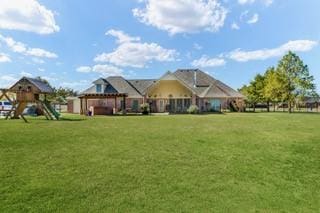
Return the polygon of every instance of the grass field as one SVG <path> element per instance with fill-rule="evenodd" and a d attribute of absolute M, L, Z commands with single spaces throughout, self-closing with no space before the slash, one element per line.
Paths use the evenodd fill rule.
<path fill-rule="evenodd" d="M 20 120 L 0 121 L 0 212 L 116 212 L 274 212 L 319 212 L 320 208 L 320 114 L 253 113 L 235 114 L 221 115 L 197 115 L 105 117 L 86 118 L 74 116 L 67 120 L 50 122 L 45 120 L 32 119 L 28 125 Z"/>

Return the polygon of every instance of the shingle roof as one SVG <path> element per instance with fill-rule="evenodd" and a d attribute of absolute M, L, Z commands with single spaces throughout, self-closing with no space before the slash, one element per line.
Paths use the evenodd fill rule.
<path fill-rule="evenodd" d="M 179 69 L 173 73 L 175 74 L 175 75 L 191 87 L 193 87 L 193 89 L 198 96 L 203 97 L 237 97 L 241 98 L 244 96 L 225 84 L 202 71 L 198 69 Z"/>
<path fill-rule="evenodd" d="M 199 96 L 211 85 L 214 80 L 213 78 L 200 70 L 196 69 L 179 69 L 175 71 L 174 74 L 176 76 L 182 81 L 190 87 L 193 91 L 193 92 Z M 196 79 L 195 77 L 196 75 Z"/>
<path fill-rule="evenodd" d="M 27 77 L 24 77 L 22 78 L 11 87 L 11 88 L 15 87 L 18 83 L 27 81 L 33 85 L 37 88 L 38 88 L 41 93 L 53 93 L 54 91 L 52 87 L 48 84 L 38 79 L 31 78 Z"/>
<path fill-rule="evenodd" d="M 26 76 L 27 81 L 28 80 L 36 86 L 41 92 L 46 93 L 53 93 L 54 91 L 52 87 L 48 84 L 38 79 L 31 78 L 27 78 Z"/>
<path fill-rule="evenodd" d="M 174 74 L 186 83 L 192 87 L 195 85 L 199 87 L 208 87 L 215 79 L 213 78 L 209 75 L 198 69 L 179 69 L 175 71 Z M 196 80 L 195 78 L 196 75 Z"/>
<path fill-rule="evenodd" d="M 85 90 L 80 93 L 82 94 L 95 94 L 96 92 L 96 86 L 94 85 Z"/>
<path fill-rule="evenodd" d="M 200 95 L 200 97 L 213 98 L 222 98 L 229 97 L 225 92 L 215 85 L 213 84 L 210 85 L 210 86 L 206 88 L 207 89 L 203 91 Z"/>
<path fill-rule="evenodd" d="M 128 81 L 140 94 L 144 95 L 147 89 L 154 84 L 157 80 L 155 79 L 131 79 L 133 80 L 128 80 Z"/>
<path fill-rule="evenodd" d="M 169 72 L 169 74 L 174 76 L 178 80 L 198 96 L 203 97 L 211 98 L 218 97 L 243 98 L 244 96 L 230 87 L 220 81 L 215 79 L 209 75 L 202 71 L 198 69 L 179 69 L 173 73 Z M 106 83 L 105 93 L 124 93 L 128 95 L 128 97 L 135 98 L 141 98 L 151 86 L 155 84 L 159 80 L 155 79 L 137 79 L 127 80 L 120 76 L 114 76 L 103 79 Z M 94 85 L 82 93 L 95 93 L 96 90 Z M 102 82 L 101 79 L 97 79 L 100 81 Z"/>
<path fill-rule="evenodd" d="M 243 95 L 239 92 L 233 89 L 227 85 L 222 82 L 218 80 L 216 80 L 216 85 L 225 92 L 231 97 L 242 98 L 244 98 L 244 95 Z"/>
<path fill-rule="evenodd" d="M 129 97 L 134 98 L 140 98 L 142 97 L 140 93 L 130 84 L 129 84 L 127 80 L 120 76 L 114 76 L 106 78 L 106 81 L 111 84 L 114 89 L 120 93 L 124 93 L 128 95 Z"/>

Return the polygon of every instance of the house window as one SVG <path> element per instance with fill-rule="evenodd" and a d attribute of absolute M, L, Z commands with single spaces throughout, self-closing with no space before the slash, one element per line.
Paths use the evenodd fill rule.
<path fill-rule="evenodd" d="M 102 85 L 101 84 L 97 84 L 96 87 L 96 91 L 97 93 L 101 93 L 102 91 Z"/>
<path fill-rule="evenodd" d="M 182 112 L 183 110 L 183 99 L 177 99 L 177 110 L 178 112 Z"/>
<path fill-rule="evenodd" d="M 176 110 L 176 99 L 170 99 L 169 102 L 169 112 L 175 112 Z"/>
<path fill-rule="evenodd" d="M 139 104 L 138 100 L 133 100 L 132 103 L 132 109 L 134 112 L 138 111 L 138 107 L 140 106 L 138 106 Z"/>
<path fill-rule="evenodd" d="M 122 110 L 126 109 L 125 102 L 122 100 L 120 100 L 120 104 L 121 110 Z"/>
<path fill-rule="evenodd" d="M 191 104 L 191 100 L 189 99 L 184 99 L 184 108 L 187 109 L 189 108 Z"/>

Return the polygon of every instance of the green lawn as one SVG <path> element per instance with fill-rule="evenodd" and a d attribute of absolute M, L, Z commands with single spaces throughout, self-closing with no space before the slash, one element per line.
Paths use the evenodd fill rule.
<path fill-rule="evenodd" d="M 86 118 L 73 116 L 72 119 L 61 121 L 48 121 L 41 119 L 31 119 L 29 125 L 20 120 L 0 121 L 0 212 L 89 212 L 239 212 L 319 212 L 320 208 L 320 114 L 253 113 L 241 114 L 235 113 L 223 115 L 196 115 L 105 117 Z"/>

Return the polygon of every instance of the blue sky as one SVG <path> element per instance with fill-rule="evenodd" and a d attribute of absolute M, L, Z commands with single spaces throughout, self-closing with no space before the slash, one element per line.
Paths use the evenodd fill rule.
<path fill-rule="evenodd" d="M 0 87 L 6 87 L 22 76 L 41 76 L 47 79 L 55 86 L 63 86 L 81 90 L 89 86 L 93 80 L 101 76 L 122 75 L 128 78 L 157 78 L 168 70 L 174 71 L 179 68 L 199 68 L 237 89 L 247 83 L 258 73 L 262 73 L 270 66 L 276 65 L 281 56 L 290 50 L 295 51 L 309 66 L 311 74 L 315 76 L 318 90 L 320 86 L 320 35 L 319 14 L 320 1 L 316 0 L 303 1 L 299 0 L 134 0 L 109 1 L 97 0 L 86 1 L 43 0 L 0 0 Z"/>

